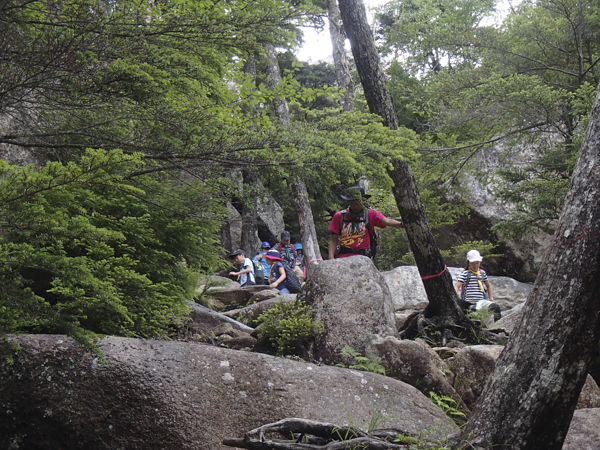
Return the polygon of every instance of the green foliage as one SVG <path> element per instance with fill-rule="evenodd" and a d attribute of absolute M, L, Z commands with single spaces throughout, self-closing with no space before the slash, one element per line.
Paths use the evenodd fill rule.
<path fill-rule="evenodd" d="M 431 401 L 447 415 L 454 421 L 459 425 L 466 423 L 466 417 L 464 413 L 457 409 L 458 405 L 457 401 L 450 397 L 442 395 L 439 395 L 432 391 L 430 391 L 429 394 Z"/>
<path fill-rule="evenodd" d="M 386 371 L 381 361 L 372 361 L 368 358 L 362 355 L 347 344 L 346 344 L 339 354 L 354 361 L 356 363 L 348 365 L 348 368 L 353 369 L 381 374 L 382 375 L 386 375 Z M 338 366 L 347 367 L 342 364 L 337 364 Z"/>
<path fill-rule="evenodd" d="M 302 300 L 297 299 L 292 302 L 277 302 L 274 307 L 261 314 L 255 322 L 264 324 L 259 328 L 259 335 L 267 337 L 275 347 L 279 355 L 292 351 L 299 345 L 307 342 L 312 339 L 323 331 L 321 324 L 312 320 L 312 308 L 304 303 Z"/>
<path fill-rule="evenodd" d="M 469 250 L 473 249 L 477 249 L 486 260 L 502 257 L 504 254 L 494 253 L 497 247 L 498 246 L 482 241 L 471 241 L 455 246 L 448 250 L 439 250 L 448 265 L 462 266 L 466 264 L 466 255 Z M 412 251 L 403 256 L 401 262 L 407 265 L 415 265 L 416 263 Z"/>
<path fill-rule="evenodd" d="M 66 164 L 51 162 L 37 172 L 32 166 L 19 167 L 0 161 L 0 189 L 2 193 L 0 257 L 4 263 L 0 268 L 1 299 L 0 334 L 27 331 L 65 333 L 88 345 L 94 345 L 90 339 L 95 333 L 128 336 L 163 336 L 170 332 L 174 323 L 187 314 L 186 298 L 192 298 L 199 269 L 219 266 L 218 242 L 215 238 L 222 212 L 214 207 L 203 211 L 184 205 L 175 194 L 182 187 L 147 176 L 130 177 L 143 168 L 140 155 L 128 156 L 119 151 L 106 152 L 89 150 L 79 161 Z"/>

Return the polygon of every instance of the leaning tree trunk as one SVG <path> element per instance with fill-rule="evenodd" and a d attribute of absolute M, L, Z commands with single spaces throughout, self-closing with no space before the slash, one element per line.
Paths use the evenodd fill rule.
<path fill-rule="evenodd" d="M 301 240 L 303 244 L 305 257 L 307 261 L 322 258 L 319 247 L 312 212 L 310 205 L 307 188 L 305 184 L 301 179 L 291 184 L 291 188 L 297 211 L 300 225 Z"/>
<path fill-rule="evenodd" d="M 300 223 L 301 240 L 305 248 L 304 252 L 307 256 L 309 260 L 314 259 L 321 258 L 317 238 L 313 217 L 306 186 L 302 179 L 289 183 Z M 280 71 L 276 55 L 275 48 L 269 44 L 265 44 L 268 61 L 267 75 L 268 74 L 267 84 L 270 89 L 275 89 L 282 85 Z M 280 122 L 284 126 L 289 126 L 290 122 L 289 110 L 285 97 L 279 97 L 273 100 L 274 111 Z"/>
<path fill-rule="evenodd" d="M 466 316 L 459 307 L 457 303 L 458 298 L 452 286 L 452 281 L 436 243 L 427 220 L 415 180 L 409 165 L 405 162 L 398 159 L 391 162 L 394 168 L 387 171 L 394 183 L 393 191 L 400 214 L 405 225 L 407 235 L 417 263 L 429 301 L 424 315 L 414 315 L 408 323 L 404 337 L 412 337 L 418 332 L 422 332 L 426 324 L 443 330 L 442 340 L 460 334 L 471 336 L 476 327 Z M 373 36 L 367 21 L 364 5 L 361 0 L 338 0 L 345 30 L 350 40 L 354 58 L 370 111 L 382 117 L 385 125 L 394 130 L 398 129 L 397 118 L 385 75 L 380 65 L 379 57 Z M 435 324 L 429 323 L 425 320 L 434 317 L 438 318 Z"/>
<path fill-rule="evenodd" d="M 464 438 L 479 447 L 498 449 L 508 448 L 535 450 L 561 450 L 587 371 L 587 367 L 600 339 L 600 90 L 599 86 L 582 147 L 573 176 L 572 184 L 556 230 L 554 240 L 544 259 L 532 291 L 523 309 L 521 322 L 496 364 L 496 368 L 477 404 L 472 417 L 463 432 Z"/>
<path fill-rule="evenodd" d="M 340 107 L 343 112 L 354 111 L 354 106 L 353 83 L 345 50 L 345 38 L 342 29 L 341 18 L 337 0 L 327 0 L 329 27 L 331 40 L 333 51 L 333 57 L 338 87 L 345 90 L 344 94 L 340 98 Z"/>

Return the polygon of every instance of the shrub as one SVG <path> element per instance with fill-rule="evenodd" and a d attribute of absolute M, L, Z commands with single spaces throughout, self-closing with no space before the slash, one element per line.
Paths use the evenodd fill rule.
<path fill-rule="evenodd" d="M 321 324 L 312 320 L 312 308 L 302 301 L 298 299 L 292 302 L 282 302 L 276 303 L 274 307 L 263 313 L 257 318 L 257 323 L 263 323 L 263 325 L 259 330 L 259 335 L 267 337 L 275 347 L 279 355 L 292 351 L 299 345 L 307 342 L 323 331 Z"/>

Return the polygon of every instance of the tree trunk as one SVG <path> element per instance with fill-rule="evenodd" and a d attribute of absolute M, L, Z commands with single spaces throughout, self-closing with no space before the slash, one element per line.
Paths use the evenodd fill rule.
<path fill-rule="evenodd" d="M 258 235 L 257 195 L 256 191 L 258 184 L 258 178 L 254 169 L 245 169 L 242 171 L 243 177 L 244 194 L 242 197 L 243 204 L 241 213 L 242 219 L 241 242 L 241 247 L 245 252 L 246 256 L 251 258 L 260 249 L 261 243 Z"/>
<path fill-rule="evenodd" d="M 329 27 L 333 52 L 333 56 L 334 64 L 338 86 L 341 89 L 345 89 L 345 93 L 340 99 L 340 107 L 343 112 L 354 111 L 354 106 L 353 83 L 345 50 L 345 38 L 342 29 L 341 18 L 337 0 L 327 0 Z"/>
<path fill-rule="evenodd" d="M 321 258 L 317 238 L 313 217 L 306 186 L 302 180 L 298 180 L 290 184 L 294 201 L 300 224 L 301 241 L 305 247 L 304 252 L 308 259 L 314 259 Z M 267 71 L 268 75 L 267 83 L 270 89 L 275 89 L 282 84 L 281 80 L 280 71 L 276 55 L 275 48 L 269 44 L 265 44 L 265 48 L 269 62 Z M 274 100 L 273 104 L 275 113 L 283 126 L 289 126 L 290 122 L 290 118 L 286 98 L 282 97 Z"/>
<path fill-rule="evenodd" d="M 322 258 L 320 251 L 311 208 L 307 189 L 305 184 L 301 179 L 291 185 L 292 192 L 300 225 L 301 239 L 306 261 Z"/>
<path fill-rule="evenodd" d="M 275 48 L 272 44 L 264 44 L 264 46 L 267 58 L 267 85 L 269 88 L 274 90 L 278 88 L 282 85 L 279 65 Z M 275 98 L 273 101 L 273 105 L 275 114 L 283 126 L 289 126 L 290 122 L 289 110 L 285 97 L 281 96 Z"/>
<path fill-rule="evenodd" d="M 472 334 L 474 325 L 459 308 L 457 302 L 458 298 L 452 286 L 451 276 L 445 269 L 445 263 L 440 253 L 429 225 L 420 198 L 416 182 L 409 165 L 402 160 L 393 160 L 393 169 L 387 171 L 394 183 L 393 191 L 399 211 L 405 225 L 407 236 L 415 257 L 421 277 L 436 276 L 422 281 L 428 296 L 429 304 L 425 311 L 425 318 L 439 317 L 445 326 L 453 324 L 457 326 L 456 331 L 467 331 L 462 334 Z M 355 63 L 360 76 L 366 99 L 371 113 L 381 116 L 385 125 L 394 130 L 398 129 L 397 119 L 385 76 L 380 64 L 379 57 L 372 33 L 367 21 L 363 0 L 338 0 L 344 27 L 351 43 Z M 409 329 L 404 337 L 413 337 L 417 323 L 409 322 Z M 446 332 L 444 339 L 450 335 Z"/>
<path fill-rule="evenodd" d="M 561 450 L 579 394 L 587 375 L 587 367 L 600 339 L 600 90 L 599 86 L 582 147 L 573 176 L 572 183 L 553 241 L 542 264 L 533 289 L 523 309 L 521 322 L 497 362 L 495 371 L 487 384 L 463 433 L 464 438 L 479 447 L 496 449 L 511 448 L 534 450 Z"/>

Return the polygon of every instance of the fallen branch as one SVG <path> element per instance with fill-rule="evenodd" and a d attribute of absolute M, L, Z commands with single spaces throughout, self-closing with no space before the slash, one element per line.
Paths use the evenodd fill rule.
<path fill-rule="evenodd" d="M 288 418 L 280 421 L 262 426 L 246 432 L 244 438 L 229 438 L 223 440 L 223 444 L 227 446 L 255 450 L 347 450 L 359 448 L 363 450 L 396 450 L 405 449 L 405 445 L 389 442 L 388 439 L 394 439 L 399 435 L 411 435 L 400 430 L 390 430 L 390 429 L 375 431 L 370 435 L 354 427 L 340 427 L 333 424 L 317 422 L 298 418 Z M 269 433 L 277 433 L 289 439 L 283 440 L 269 439 L 265 436 Z"/>

